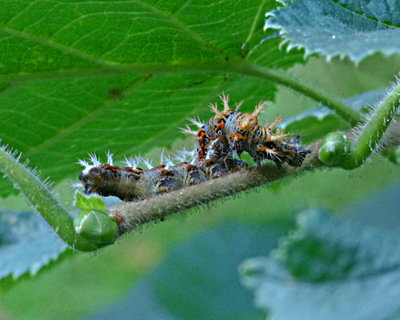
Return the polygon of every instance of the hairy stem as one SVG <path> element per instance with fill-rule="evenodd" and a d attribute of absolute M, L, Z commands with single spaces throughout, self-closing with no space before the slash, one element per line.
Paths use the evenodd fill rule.
<path fill-rule="evenodd" d="M 206 204 L 212 201 L 256 187 L 290 176 L 295 175 L 307 170 L 312 170 L 322 165 L 318 158 L 318 149 L 321 142 L 317 142 L 307 147 L 313 151 L 311 155 L 307 157 L 302 167 L 297 168 L 285 166 L 284 168 L 278 169 L 275 164 L 268 164 L 234 173 L 221 178 L 211 180 L 204 183 L 168 193 L 137 202 L 129 202 L 116 205 L 110 208 L 109 212 L 116 217 L 119 222 L 119 226 L 122 233 L 141 226 L 148 222 L 164 220 L 169 215 L 193 207 Z"/>
<path fill-rule="evenodd" d="M 42 79 L 54 78 L 77 77 L 84 77 L 96 75 L 105 75 L 138 73 L 155 74 L 159 74 L 177 72 L 196 72 L 219 73 L 237 73 L 263 79 L 289 88 L 323 104 L 335 112 L 346 121 L 353 125 L 358 124 L 361 120 L 361 115 L 355 110 L 314 87 L 300 82 L 293 79 L 286 73 L 261 66 L 250 62 L 240 61 L 230 62 L 222 61 L 214 62 L 207 63 L 189 64 L 169 64 L 135 65 L 123 65 L 115 63 L 108 63 L 98 68 L 78 71 L 68 71 L 45 73 L 34 75 L 19 75 L 21 74 L 0 76 L 0 80 L 4 80 L 16 82 L 31 80 L 39 78 Z"/>
<path fill-rule="evenodd" d="M 347 169 L 355 168 L 361 165 L 378 146 L 384 134 L 388 128 L 396 113 L 400 103 L 400 83 L 397 83 L 396 85 L 387 96 L 371 113 L 366 121 L 362 126 L 360 132 L 358 132 L 354 142 L 351 146 L 350 150 L 342 166 Z"/>
<path fill-rule="evenodd" d="M 73 225 L 73 219 L 60 203 L 56 200 L 51 192 L 44 183 L 38 178 L 36 174 L 17 161 L 19 159 L 14 157 L 15 155 L 7 151 L 5 147 L 0 147 L 0 171 L 4 172 L 16 187 L 22 190 L 25 195 L 35 208 L 60 237 L 72 247 L 84 251 L 92 251 L 97 249 L 98 247 L 76 234 Z"/>

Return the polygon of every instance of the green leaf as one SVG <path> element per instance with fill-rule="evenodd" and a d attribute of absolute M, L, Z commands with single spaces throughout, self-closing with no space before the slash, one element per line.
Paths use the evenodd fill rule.
<path fill-rule="evenodd" d="M 9 277 L 15 279 L 19 278 L 26 273 L 35 274 L 42 268 L 59 257 L 62 252 L 68 247 L 57 235 L 50 230 L 43 220 L 40 220 L 37 214 L 30 212 L 3 210 L 0 213 L 0 280 Z"/>
<path fill-rule="evenodd" d="M 346 130 L 350 129 L 350 126 L 337 116 L 334 112 L 326 107 L 324 106 L 308 110 L 298 115 L 286 119 L 280 124 L 280 128 L 284 129 L 289 132 L 298 133 L 304 133 L 303 142 L 307 143 L 323 137 L 330 132 L 340 130 Z M 345 103 L 354 109 L 360 112 L 366 112 L 369 106 L 374 106 L 385 96 L 386 89 L 379 89 L 363 93 L 346 99 L 345 98 Z"/>
<path fill-rule="evenodd" d="M 146 319 L 190 319 L 194 317 L 199 320 L 204 319 L 263 319 L 262 314 L 253 309 L 249 293 L 240 286 L 237 275 L 237 266 L 244 257 L 266 253 L 276 246 L 277 240 L 287 228 L 280 226 L 264 228 L 241 224 L 229 223 L 204 232 L 195 238 L 173 249 L 150 275 L 139 283 L 128 295 L 125 299 L 109 308 L 95 314 L 90 319 Z"/>
<path fill-rule="evenodd" d="M 216 101 L 222 92 L 230 94 L 234 103 L 246 99 L 245 109 L 250 110 L 259 100 L 272 100 L 277 87 L 256 78 L 235 74 L 235 68 L 248 61 L 266 67 L 287 68 L 303 60 L 300 52 L 282 55 L 277 38 L 260 43 L 265 36 L 263 29 L 263 12 L 276 8 L 275 0 L 247 0 L 234 3 L 228 0 L 191 2 L 179 1 L 125 1 L 115 0 L 91 3 L 74 0 L 62 2 L 8 0 L 0 2 L 0 88 L 2 96 L 0 126 L 0 137 L 4 143 L 22 152 L 24 159 L 29 158 L 31 167 L 38 167 L 44 176 L 57 183 L 67 177 L 77 177 L 80 169 L 75 161 L 87 157 L 88 151 L 102 155 L 109 150 L 115 153 L 118 161 L 126 156 L 143 154 L 154 148 L 164 147 L 169 148 L 176 139 L 186 137 L 178 131 L 190 116 L 209 117 L 208 103 Z M 11 194 L 12 187 L 0 183 L 0 196 Z"/>
<path fill-rule="evenodd" d="M 256 290 L 256 303 L 259 307 L 270 310 L 275 319 L 310 319 L 310 315 L 316 319 L 330 320 L 337 319 L 390 319 L 397 314 L 400 304 L 400 288 L 398 284 L 400 279 L 400 254 L 398 250 L 400 243 L 399 238 L 372 228 L 355 226 L 329 217 L 324 211 L 312 210 L 299 216 L 297 229 L 285 239 L 271 258 L 256 258 L 248 260 L 241 266 L 243 283 Z"/>
<path fill-rule="evenodd" d="M 87 196 L 81 193 L 77 192 L 75 196 L 76 198 L 76 207 L 77 207 L 82 210 L 106 210 L 107 206 L 103 199 L 100 198 L 96 196 Z"/>
<path fill-rule="evenodd" d="M 400 7 L 396 1 L 377 0 L 368 7 L 364 1 L 358 1 L 357 5 L 352 1 L 339 1 L 343 4 L 349 4 L 348 8 L 330 0 L 299 0 L 286 2 L 286 7 L 268 13 L 265 28 L 279 29 L 285 43 L 289 42 L 288 48 L 304 48 L 306 55 L 317 53 L 323 54 L 329 60 L 335 56 L 347 56 L 352 60 L 357 62 L 368 56 L 378 52 L 388 55 L 400 53 L 400 43 L 392 40 L 400 38 L 400 29 L 394 25 L 399 23 Z M 361 14 L 353 10 L 361 11 Z"/>
<path fill-rule="evenodd" d="M 39 72 L 55 70 L 64 72 L 69 69 L 81 69 L 94 70 L 129 65 L 141 66 L 152 64 L 193 63 L 223 61 L 227 58 L 237 58 L 242 55 L 241 46 L 246 41 L 262 39 L 261 25 L 263 12 L 276 6 L 272 1 L 261 1 L 247 0 L 235 3 L 224 1 L 217 2 L 207 1 L 188 3 L 182 0 L 172 2 L 146 0 L 130 2 L 116 0 L 92 3 L 82 2 L 76 0 L 58 3 L 41 0 L 34 3 L 28 0 L 19 1 L 7 0 L 1 3 L 0 18 L 3 47 L 1 54 L 4 73 L 31 72 Z M 251 29 L 255 23 L 255 30 Z"/>

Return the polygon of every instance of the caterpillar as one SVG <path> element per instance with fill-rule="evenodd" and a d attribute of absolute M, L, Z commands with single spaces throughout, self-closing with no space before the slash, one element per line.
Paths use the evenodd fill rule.
<path fill-rule="evenodd" d="M 218 140 L 214 140 L 207 147 L 203 146 L 190 152 L 185 150 L 179 152 L 175 159 L 179 162 L 175 165 L 170 158 L 160 160 L 164 163 L 153 168 L 149 161 L 140 157 L 125 159 L 125 167 L 117 166 L 113 164 L 112 154 L 107 154 L 107 163 L 103 165 L 95 155 L 90 155 L 90 162 L 83 160 L 78 161 L 85 169 L 80 173 L 79 178 L 85 190 L 86 194 L 96 193 L 102 196 L 116 196 L 125 201 L 131 201 L 143 199 L 159 194 L 172 191 L 177 190 L 186 186 L 194 185 L 235 172 L 247 167 L 243 161 L 229 157 L 225 158 L 219 155 Z M 141 169 L 140 163 L 146 164 L 147 169 Z"/>
<path fill-rule="evenodd" d="M 84 168 L 79 177 L 86 194 L 96 193 L 103 196 L 116 196 L 125 201 L 131 201 L 148 198 L 155 195 L 180 189 L 186 186 L 195 185 L 213 179 L 221 177 L 248 167 L 245 162 L 234 157 L 235 153 L 239 156 L 244 152 L 248 152 L 255 162 L 259 164 L 265 160 L 271 160 L 276 163 L 279 168 L 284 162 L 291 166 L 300 166 L 307 154 L 311 152 L 300 145 L 299 136 L 289 139 L 287 134 L 276 128 L 280 120 L 276 120 L 271 124 L 259 125 L 258 117 L 265 107 L 263 102 L 258 104 L 253 113 L 245 113 L 238 111 L 243 103 L 239 103 L 234 110 L 229 105 L 229 96 L 222 95 L 223 110 L 219 110 L 217 104 L 211 104 L 211 110 L 215 115 L 204 124 L 196 119 L 190 119 L 191 124 L 196 126 L 198 130 L 192 130 L 188 124 L 182 131 L 186 134 L 195 135 L 197 142 L 197 147 L 192 151 L 183 150 L 175 156 L 176 164 L 169 158 L 160 160 L 163 164 L 153 167 L 150 162 L 140 157 L 125 159 L 126 166 L 122 167 L 113 164 L 112 154 L 107 154 L 107 163 L 103 165 L 95 155 L 90 155 L 90 163 L 84 160 L 78 160 Z M 148 169 L 142 169 L 139 163 L 144 163 Z"/>
<path fill-rule="evenodd" d="M 244 152 L 248 152 L 253 159 L 258 164 L 267 159 L 274 161 L 280 167 L 285 161 L 291 166 L 301 166 L 306 155 L 312 151 L 303 148 L 300 144 L 298 135 L 288 140 L 288 135 L 279 129 L 274 129 L 282 120 L 277 119 L 269 125 L 260 126 L 258 117 L 265 107 L 265 103 L 261 102 L 257 105 L 253 113 L 249 114 L 238 111 L 243 103 L 238 104 L 235 109 L 230 108 L 228 96 L 222 95 L 221 99 L 223 103 L 224 109 L 220 112 L 216 104 L 211 104 L 211 109 L 215 116 L 211 118 L 208 122 L 201 126 L 195 134 L 198 138 L 200 146 L 205 143 L 203 137 L 207 137 L 212 140 L 218 138 L 222 145 L 222 153 L 229 156 L 234 150 L 239 156 Z M 200 126 L 196 121 L 192 121 L 193 124 Z"/>

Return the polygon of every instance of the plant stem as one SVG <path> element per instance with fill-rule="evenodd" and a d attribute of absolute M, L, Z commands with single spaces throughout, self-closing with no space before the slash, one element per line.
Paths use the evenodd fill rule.
<path fill-rule="evenodd" d="M 4 146 L 0 148 L 0 171 L 4 172 L 17 188 L 21 189 L 25 195 L 35 208 L 60 237 L 72 247 L 84 251 L 92 251 L 98 249 L 98 247 L 76 234 L 74 229 L 72 217 L 55 198 L 44 182 L 39 179 L 37 175 L 19 162 L 15 155 L 8 152 Z"/>
<path fill-rule="evenodd" d="M 244 170 L 216 179 L 211 180 L 200 184 L 157 196 L 137 202 L 129 202 L 118 204 L 110 208 L 108 211 L 118 219 L 121 233 L 140 227 L 148 222 L 161 221 L 171 214 L 193 207 L 206 204 L 212 201 L 219 199 L 290 176 L 299 174 L 304 171 L 312 170 L 323 165 L 318 159 L 319 141 L 307 147 L 312 150 L 301 167 L 292 167 L 286 166 L 279 168 L 274 164 L 267 164 L 253 168 Z"/>
<path fill-rule="evenodd" d="M 371 113 L 365 123 L 361 128 L 360 132 L 357 132 L 356 139 L 352 145 L 348 154 L 342 166 L 347 169 L 352 169 L 361 165 L 377 147 L 395 115 L 400 103 L 400 83 L 398 83 L 387 96 Z"/>
<path fill-rule="evenodd" d="M 360 114 L 355 110 L 341 102 L 341 101 L 328 96 L 322 92 L 308 85 L 294 80 L 284 73 L 279 71 L 262 67 L 260 65 L 250 64 L 239 65 L 235 66 L 237 72 L 262 78 L 269 81 L 272 81 L 289 88 L 311 98 L 316 101 L 322 103 L 327 107 L 334 111 L 346 121 L 353 125 L 360 123 L 362 119 Z"/>

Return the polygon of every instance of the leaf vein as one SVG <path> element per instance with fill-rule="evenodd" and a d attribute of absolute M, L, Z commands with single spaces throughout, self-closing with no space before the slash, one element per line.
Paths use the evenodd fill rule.
<path fill-rule="evenodd" d="M 48 146 L 53 144 L 58 141 L 63 139 L 70 134 L 78 129 L 82 128 L 82 127 L 95 118 L 95 117 L 111 108 L 115 102 L 114 100 L 107 100 L 97 108 L 78 121 L 73 123 L 68 127 L 63 130 L 56 133 L 55 135 L 48 139 L 43 141 L 42 143 L 31 148 L 27 150 L 26 155 L 32 154 L 37 152 L 42 151 L 48 147 Z M 146 76 L 138 79 L 131 85 L 123 91 L 129 91 L 133 90 L 147 82 L 150 78 L 150 76 Z"/>
<path fill-rule="evenodd" d="M 119 65 L 117 63 L 109 61 L 105 61 L 89 54 L 78 50 L 73 48 L 56 42 L 52 40 L 45 39 L 28 33 L 11 28 L 6 26 L 1 26 L 0 30 L 10 35 L 32 41 L 41 45 L 52 48 L 57 49 L 67 54 L 75 56 L 92 63 L 110 68 L 112 68 Z"/>

